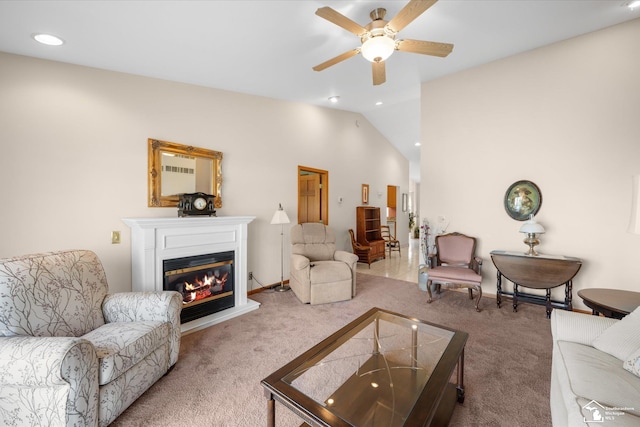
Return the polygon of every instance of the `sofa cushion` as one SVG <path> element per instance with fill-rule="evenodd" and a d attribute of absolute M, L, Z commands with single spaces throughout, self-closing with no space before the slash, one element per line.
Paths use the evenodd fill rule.
<path fill-rule="evenodd" d="M 608 328 L 597 338 L 593 342 L 593 346 L 597 349 L 607 353 L 623 361 L 627 360 L 633 352 L 640 348 L 640 306 L 631 313 L 618 322 Z"/>
<path fill-rule="evenodd" d="M 139 321 L 137 322 L 120 322 L 108 323 L 83 336 L 95 346 L 100 365 L 99 382 L 101 386 L 109 383 L 125 372 L 159 347 L 168 341 L 170 330 L 170 323 L 157 321 Z"/>
<path fill-rule="evenodd" d="M 640 377 L 640 348 L 633 352 L 629 357 L 623 364 L 623 368 L 635 375 Z"/>
<path fill-rule="evenodd" d="M 589 346 L 565 341 L 558 341 L 557 345 L 572 391 L 576 396 L 595 401 L 604 406 L 614 408 L 625 408 L 625 411 L 640 417 L 640 382 L 637 377 L 623 369 L 618 359 L 606 353 Z"/>

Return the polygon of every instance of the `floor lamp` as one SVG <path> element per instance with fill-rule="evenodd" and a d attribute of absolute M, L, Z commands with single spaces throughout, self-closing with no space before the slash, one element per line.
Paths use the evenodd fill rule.
<path fill-rule="evenodd" d="M 280 285 L 274 288 L 275 292 L 276 291 L 282 292 L 287 291 L 291 288 L 284 285 L 284 258 L 284 224 L 289 224 L 290 221 L 286 213 L 283 209 L 280 203 L 278 209 L 273 216 L 270 224 L 281 225 L 281 280 Z"/>

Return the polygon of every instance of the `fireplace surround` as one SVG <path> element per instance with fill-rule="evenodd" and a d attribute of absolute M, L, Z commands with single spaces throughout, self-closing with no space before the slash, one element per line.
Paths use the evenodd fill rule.
<path fill-rule="evenodd" d="M 258 308 L 260 304 L 247 298 L 247 225 L 256 217 L 244 216 L 151 218 L 128 218 L 122 219 L 131 229 L 132 291 L 165 291 L 165 270 L 173 272 L 198 266 L 171 264 L 177 260 L 192 258 L 197 265 L 200 260 L 214 257 L 203 264 L 224 264 L 214 266 L 208 265 L 201 269 L 210 272 L 215 276 L 214 270 L 218 271 L 217 281 L 224 280 L 223 292 L 217 293 L 220 283 L 213 285 L 214 294 L 210 300 L 217 311 L 211 314 L 192 314 L 190 308 L 182 318 L 181 329 L 183 333 L 192 332 L 249 312 Z M 207 285 L 193 285 L 204 293 Z M 183 293 L 183 302 L 191 298 Z M 183 307 L 183 311 L 188 308 L 190 300 Z M 204 303 L 193 304 L 194 308 Z M 226 284 L 231 280 L 232 288 Z M 165 269 L 167 263 L 169 268 Z"/>

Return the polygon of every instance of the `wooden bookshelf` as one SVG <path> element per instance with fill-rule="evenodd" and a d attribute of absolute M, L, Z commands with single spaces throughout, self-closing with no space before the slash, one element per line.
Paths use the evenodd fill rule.
<path fill-rule="evenodd" d="M 356 212 L 356 218 L 357 222 L 356 227 L 357 232 L 356 234 L 357 242 L 365 246 L 370 246 L 371 250 L 367 256 L 360 256 L 360 261 L 365 262 L 369 264 L 373 261 L 385 258 L 385 243 L 381 235 L 381 231 L 380 227 L 381 223 L 379 207 L 359 206 Z"/>

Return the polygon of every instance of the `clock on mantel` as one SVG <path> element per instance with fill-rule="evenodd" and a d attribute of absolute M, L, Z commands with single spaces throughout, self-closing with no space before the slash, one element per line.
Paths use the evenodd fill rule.
<path fill-rule="evenodd" d="M 178 207 L 178 216 L 180 217 L 201 215 L 216 216 L 216 212 L 214 206 L 214 200 L 215 196 L 200 192 L 195 193 L 184 193 L 179 196 Z"/>

